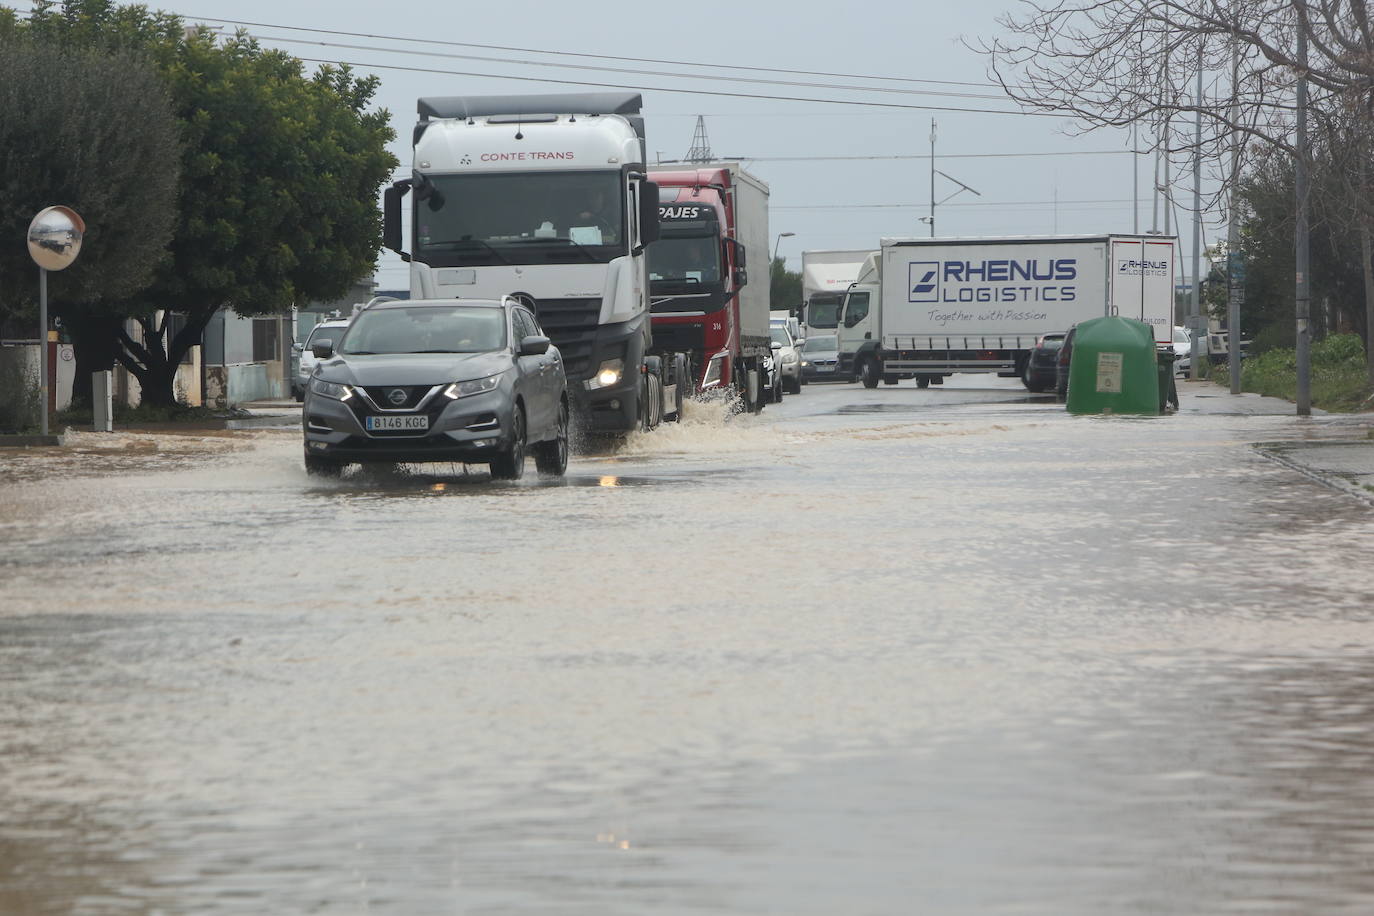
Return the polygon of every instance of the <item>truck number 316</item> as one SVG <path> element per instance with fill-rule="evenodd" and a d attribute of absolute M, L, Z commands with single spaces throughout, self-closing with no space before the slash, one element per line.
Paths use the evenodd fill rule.
<path fill-rule="evenodd" d="M 722 324 L 719 322 L 714 322 L 712 325 L 712 331 L 720 331 L 722 328 Z"/>

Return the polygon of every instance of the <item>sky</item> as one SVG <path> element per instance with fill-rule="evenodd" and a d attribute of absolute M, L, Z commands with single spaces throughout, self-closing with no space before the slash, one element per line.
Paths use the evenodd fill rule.
<path fill-rule="evenodd" d="M 1130 134 L 1118 130 L 1080 134 L 1070 119 L 1020 114 L 991 81 L 986 58 L 963 44 L 1004 34 L 997 17 L 1020 6 L 1012 0 L 879 0 L 858 9 L 806 0 L 738 0 L 731 4 L 634 4 L 604 1 L 463 3 L 416 0 L 392 6 L 346 0 L 324 3 L 293 0 L 152 0 L 147 5 L 223 29 L 245 28 L 264 43 L 305 59 L 353 62 L 382 80 L 375 104 L 389 110 L 398 137 L 391 148 L 409 174 L 411 132 L 419 96 L 589 91 L 593 86 L 563 85 L 548 80 L 586 81 L 642 89 L 649 159 L 680 159 L 689 151 L 699 114 L 717 158 L 738 158 L 771 187 L 770 226 L 776 251 L 796 271 L 804 249 L 876 248 L 882 236 L 929 236 L 932 119 L 936 129 L 935 177 L 936 229 L 940 236 L 1003 236 L 1146 231 L 1164 227 L 1163 207 L 1153 205 L 1153 158 L 1132 155 Z M 1180 219 L 1185 270 L 1191 271 L 1191 176 L 1175 175 L 1174 229 Z M 406 286 L 406 266 L 392 252 L 382 252 L 377 278 L 382 289 Z M 1215 212 L 1204 230 L 1204 246 L 1220 233 Z M 793 97 L 811 101 L 709 95 L 705 92 Z M 324 31 L 366 33 L 369 37 L 328 34 Z M 862 107 L 859 101 L 906 107 Z M 503 47 L 460 47 L 440 42 Z"/>

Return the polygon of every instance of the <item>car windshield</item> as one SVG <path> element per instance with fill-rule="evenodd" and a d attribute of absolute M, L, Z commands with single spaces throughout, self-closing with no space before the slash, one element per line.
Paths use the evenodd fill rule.
<path fill-rule="evenodd" d="M 785 327 L 773 326 L 770 331 L 772 341 L 780 344 L 785 347 L 792 346 L 792 341 Z"/>
<path fill-rule="evenodd" d="M 1041 342 L 1040 347 L 1045 350 L 1056 350 L 1063 346 L 1064 340 L 1063 335 L 1053 336 L 1046 335 Z"/>
<path fill-rule="evenodd" d="M 823 335 L 821 336 L 808 338 L 803 345 L 803 352 L 828 351 L 833 351 L 837 350 L 837 335 Z"/>
<path fill-rule="evenodd" d="M 466 353 L 491 351 L 504 348 L 506 339 L 506 322 L 503 308 L 464 306 L 421 306 L 379 309 L 364 312 L 356 318 L 339 352 L 346 355 L 425 353 Z"/>

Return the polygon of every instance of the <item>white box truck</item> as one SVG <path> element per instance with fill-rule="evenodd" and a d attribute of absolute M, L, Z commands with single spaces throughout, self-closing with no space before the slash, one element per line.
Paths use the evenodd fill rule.
<path fill-rule="evenodd" d="M 802 300 L 799 319 L 801 337 L 836 333 L 839 311 L 849 286 L 856 281 L 867 257 L 872 253 L 871 249 L 849 250 L 811 250 L 802 252 Z"/>
<path fill-rule="evenodd" d="M 1173 326 L 1176 237 L 1125 235 L 1095 236 L 955 239 L 882 239 L 880 250 L 869 256 L 845 298 L 839 324 L 840 370 L 862 380 L 867 387 L 914 377 L 921 387 L 957 372 L 994 372 L 1007 377 L 1023 377 L 1029 353 L 1043 334 L 1066 331 L 1080 320 L 1118 314 L 1149 323 L 1159 346 L 1170 346 Z"/>

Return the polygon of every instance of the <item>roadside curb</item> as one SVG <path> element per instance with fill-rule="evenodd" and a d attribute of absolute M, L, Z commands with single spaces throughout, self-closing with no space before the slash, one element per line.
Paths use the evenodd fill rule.
<path fill-rule="evenodd" d="M 1262 456 L 1329 488 L 1354 497 L 1374 506 L 1374 458 L 1374 440 L 1331 440 L 1320 442 L 1281 442 L 1255 443 L 1254 448 Z M 1348 459 L 1343 462 L 1330 461 L 1333 452 Z M 1313 453 L 1322 450 L 1324 460 L 1315 460 Z M 1351 463 L 1363 466 L 1352 470 Z M 1367 479 L 1369 483 L 1360 483 L 1361 478 Z"/>
<path fill-rule="evenodd" d="M 0 435 L 0 448 L 62 447 L 65 443 L 64 436 L 60 435 Z"/>

